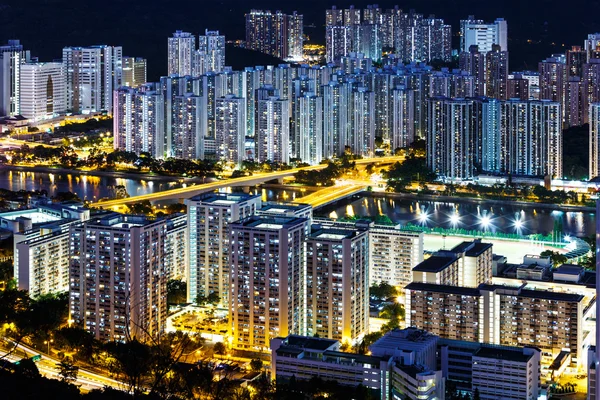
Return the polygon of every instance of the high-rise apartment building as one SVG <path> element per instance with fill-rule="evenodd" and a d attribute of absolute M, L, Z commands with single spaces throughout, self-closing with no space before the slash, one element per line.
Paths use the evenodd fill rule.
<path fill-rule="evenodd" d="M 484 53 L 480 52 L 477 46 L 473 45 L 466 50 L 460 53 L 459 58 L 459 68 L 463 71 L 465 71 L 474 77 L 475 83 L 473 96 L 483 96 L 486 92 L 485 87 L 486 89 L 487 77 L 486 58 Z"/>
<path fill-rule="evenodd" d="M 333 76 L 331 81 L 322 87 L 323 95 L 323 158 L 329 158 L 340 155 L 344 153 L 344 148 L 350 136 L 351 107 L 349 103 L 351 99 L 352 84 L 345 82 L 340 83 L 337 79 L 337 76 Z"/>
<path fill-rule="evenodd" d="M 62 62 L 55 62 L 43 63 L 38 62 L 34 63 L 26 63 L 20 65 L 20 114 L 35 123 L 48 119 L 56 117 L 65 113 L 67 109 L 66 87 L 64 70 Z"/>
<path fill-rule="evenodd" d="M 99 340 L 108 341 L 112 340 L 123 341 L 135 338 L 141 341 L 147 341 L 160 335 L 165 330 L 167 311 L 167 267 L 165 263 L 165 239 L 167 228 L 165 220 L 152 220 L 147 217 L 115 214 L 110 214 L 99 218 L 95 218 L 71 227 L 70 296 L 70 318 L 82 326 Z"/>
<path fill-rule="evenodd" d="M 478 46 L 480 52 L 485 53 L 492 51 L 493 45 L 499 45 L 501 51 L 508 51 L 507 30 L 507 22 L 501 18 L 496 19 L 493 23 L 486 23 L 482 20 L 476 20 L 472 15 L 466 20 L 461 20 L 460 25 L 461 25 L 460 46 L 461 51 L 468 51 L 472 45 Z"/>
<path fill-rule="evenodd" d="M 157 158 L 165 158 L 165 152 L 164 143 L 165 139 L 164 130 L 165 125 L 164 116 L 164 99 L 161 93 L 151 83 L 136 89 L 122 87 L 114 92 L 113 132 L 114 148 L 120 150 L 138 153 L 146 152 Z"/>
<path fill-rule="evenodd" d="M 549 100 L 563 104 L 565 91 L 567 67 L 566 66 L 564 57 L 550 57 L 539 63 L 539 71 L 540 99 Z"/>
<path fill-rule="evenodd" d="M 19 40 L 9 40 L 7 44 L 0 46 L 0 116 L 15 116 L 21 114 L 20 105 L 20 73 L 21 65 L 30 61 L 30 51 L 24 49 Z"/>
<path fill-rule="evenodd" d="M 67 103 L 67 110 L 76 113 L 84 114 L 105 111 L 112 115 L 113 109 L 113 91 L 122 85 L 123 66 L 122 61 L 122 47 L 101 45 L 86 47 L 64 47 L 62 60 L 66 79 Z"/>
<path fill-rule="evenodd" d="M 172 214 L 166 219 L 167 229 L 165 240 L 165 249 L 166 255 L 165 259 L 167 276 L 169 280 L 173 279 L 190 281 L 187 279 L 189 266 L 188 249 L 188 218 L 187 214 Z"/>
<path fill-rule="evenodd" d="M 502 100 L 507 100 L 507 86 L 509 63 L 508 51 L 502 50 L 499 45 L 492 45 L 491 50 L 486 53 L 486 96 Z"/>
<path fill-rule="evenodd" d="M 352 94 L 352 122 L 351 135 L 349 139 L 348 144 L 351 148 L 354 154 L 360 155 L 364 157 L 368 157 L 373 156 L 375 148 L 374 144 L 375 140 L 375 94 L 366 87 L 358 87 Z"/>
<path fill-rule="evenodd" d="M 134 88 L 136 88 L 146 83 L 147 79 L 147 60 L 143 58 L 137 57 L 123 57 L 123 72 L 122 85 Z"/>
<path fill-rule="evenodd" d="M 519 100 L 510 100 L 500 103 L 501 111 L 501 128 L 503 170 L 512 174 L 533 175 L 546 175 L 562 177 L 562 132 L 561 107 L 559 103 L 547 100 L 533 100 L 524 102 Z"/>
<path fill-rule="evenodd" d="M 173 36 L 168 38 L 168 75 L 177 75 L 181 76 L 192 75 L 192 69 L 194 54 L 196 47 L 196 41 L 195 36 L 188 32 L 176 31 Z"/>
<path fill-rule="evenodd" d="M 522 77 L 518 75 L 514 75 L 507 80 L 507 99 L 517 99 L 525 101 L 530 99 L 529 80 Z"/>
<path fill-rule="evenodd" d="M 500 101 L 496 99 L 486 98 L 481 98 L 474 103 L 477 127 L 477 134 L 474 141 L 475 155 L 475 162 L 483 171 L 494 172 L 500 172 L 502 168 L 502 142 L 500 124 L 501 120 L 500 115 Z"/>
<path fill-rule="evenodd" d="M 585 87 L 584 83 L 579 76 L 572 76 L 567 79 L 565 86 L 564 104 L 563 102 L 564 112 L 564 126 L 567 127 L 579 126 L 584 124 L 584 120 L 587 101 Z"/>
<path fill-rule="evenodd" d="M 256 159 L 260 162 L 271 161 L 281 163 L 289 163 L 290 155 L 290 120 L 289 101 L 282 99 L 277 96 L 273 96 L 266 99 L 258 99 L 256 109 L 256 118 L 257 128 L 255 129 L 256 137 Z"/>
<path fill-rule="evenodd" d="M 171 137 L 167 139 L 167 154 L 171 154 L 174 158 L 195 159 L 204 159 L 204 135 L 207 117 L 207 110 L 205 98 L 188 92 L 186 94 L 172 98 L 172 107 L 170 120 L 172 125 Z M 169 124 L 169 120 L 165 119 L 166 123 Z"/>
<path fill-rule="evenodd" d="M 228 163 L 232 163 L 239 166 L 246 157 L 245 152 L 246 122 L 246 99 L 237 97 L 233 95 L 227 95 L 224 97 L 216 99 L 215 106 L 215 136 L 218 158 L 223 161 Z"/>
<path fill-rule="evenodd" d="M 584 42 L 584 49 L 586 53 L 587 57 L 587 62 L 594 58 L 600 58 L 598 56 L 600 53 L 600 33 L 595 33 L 593 34 L 588 34 L 587 38 Z"/>
<path fill-rule="evenodd" d="M 323 158 L 323 98 L 316 96 L 314 93 L 308 92 L 303 96 L 299 98 L 299 156 L 302 161 L 314 165 L 319 164 Z"/>
<path fill-rule="evenodd" d="M 591 179 L 600 176 L 600 103 L 592 103 L 589 108 L 589 174 L 588 178 Z"/>
<path fill-rule="evenodd" d="M 255 216 L 230 224 L 230 252 L 231 280 L 230 320 L 232 325 L 232 346 L 238 349 L 267 350 L 273 338 L 286 336 L 301 329 L 303 309 L 301 294 L 305 284 L 304 277 L 306 256 L 304 243 L 308 227 L 308 219 L 298 218 L 263 216 Z"/>
<path fill-rule="evenodd" d="M 230 271 L 230 243 L 229 224 L 251 216 L 261 207 L 261 198 L 257 195 L 212 193 L 195 196 L 185 201 L 188 208 L 188 240 L 189 268 L 187 272 L 188 301 L 195 301 L 197 296 L 207 296 L 213 293 L 217 294 L 224 305 L 229 305 Z"/>
<path fill-rule="evenodd" d="M 375 225 L 369 228 L 369 242 L 370 256 L 369 279 L 372 285 L 379 282 L 385 282 L 397 287 L 403 287 L 412 281 L 412 267 L 423 261 L 423 234 L 401 230 L 399 226 L 395 227 L 389 227 L 381 225 Z"/>
<path fill-rule="evenodd" d="M 318 227 L 313 229 L 306 239 L 306 334 L 338 340 L 349 343 L 357 343 L 368 331 L 369 305 L 369 241 L 368 230 L 346 229 L 339 227 Z"/>
<path fill-rule="evenodd" d="M 473 140 L 476 135 L 475 128 L 472 123 L 473 119 L 473 101 L 463 99 L 431 98 L 429 102 L 428 114 L 427 162 L 430 169 L 440 176 L 450 180 L 468 179 L 474 176 L 474 157 Z"/>
<path fill-rule="evenodd" d="M 246 47 L 250 49 L 259 51 L 283 59 L 287 59 L 298 61 L 302 59 L 303 53 L 303 16 L 294 12 L 289 15 L 285 14 L 280 11 L 273 13 L 268 10 L 251 10 L 246 16 Z"/>
<path fill-rule="evenodd" d="M 579 46 L 573 46 L 568 51 L 567 49 L 566 54 L 567 77 L 572 77 L 576 76 L 581 77 L 583 76 L 583 66 L 587 61 L 587 55 L 584 49 Z"/>
<path fill-rule="evenodd" d="M 415 134 L 414 129 L 415 125 L 414 116 L 415 107 L 414 90 L 408 89 L 404 86 L 397 86 L 392 92 L 391 110 L 392 120 L 390 139 L 392 149 L 403 148 L 407 148 L 415 141 Z"/>
<path fill-rule="evenodd" d="M 19 289 L 27 291 L 32 298 L 48 294 L 61 293 L 69 290 L 69 263 L 70 257 L 69 234 L 69 227 L 89 218 L 90 212 L 82 207 L 84 205 L 75 203 L 66 205 L 58 204 L 52 204 L 40 205 L 35 208 L 24 210 L 11 211 L 0 214 L 0 223 L 3 228 L 13 232 L 14 240 L 14 278 Z"/>
<path fill-rule="evenodd" d="M 204 35 L 199 35 L 199 48 L 195 52 L 195 69 L 194 76 L 199 76 L 209 72 L 221 73 L 225 67 L 225 36 L 219 34 L 219 31 L 212 31 L 206 30 Z"/>

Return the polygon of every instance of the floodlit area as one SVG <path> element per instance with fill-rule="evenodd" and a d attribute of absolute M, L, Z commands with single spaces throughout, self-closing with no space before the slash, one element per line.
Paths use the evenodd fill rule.
<path fill-rule="evenodd" d="M 493 254 L 502 255 L 506 257 L 508 263 L 519 263 L 523 262 L 523 257 L 530 254 L 537 255 L 546 250 L 562 252 L 567 252 L 566 248 L 555 247 L 548 244 L 529 240 L 513 240 L 483 237 L 481 238 L 484 242 L 493 244 Z M 451 249 L 458 244 L 464 241 L 472 241 L 474 238 L 470 236 L 446 236 L 430 234 L 425 234 L 424 239 L 424 251 L 437 251 L 443 249 Z"/>
<path fill-rule="evenodd" d="M 225 340 L 228 332 L 228 310 L 211 306 L 201 306 L 189 305 L 167 318 L 167 332 L 182 331 L 188 333 L 195 333 L 212 342 L 221 342 Z"/>

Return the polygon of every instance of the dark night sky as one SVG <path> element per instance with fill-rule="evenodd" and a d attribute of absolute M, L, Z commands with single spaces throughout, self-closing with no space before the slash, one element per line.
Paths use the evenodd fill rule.
<path fill-rule="evenodd" d="M 229 39 L 244 37 L 244 13 L 251 8 L 280 9 L 289 12 L 296 10 L 305 15 L 305 24 L 315 24 L 317 28 L 304 30 L 316 42 L 322 42 L 325 9 L 334 4 L 341 8 L 353 4 L 358 8 L 374 1 L 361 1 L 302 0 L 293 8 L 293 1 L 255 0 L 223 0 L 219 1 L 193 0 L 160 1 L 154 0 L 103 0 L 99 1 L 71 0 L 0 0 L 0 41 L 4 43 L 8 38 L 17 38 L 44 62 L 61 57 L 61 47 L 68 45 L 110 44 L 123 46 L 125 55 L 146 57 L 149 61 L 149 80 L 155 80 L 166 71 L 166 38 L 177 29 L 200 33 L 206 28 L 220 30 Z M 512 70 L 528 67 L 534 70 L 540 59 L 564 48 L 559 45 L 581 45 L 587 33 L 600 31 L 600 0 L 495 0 L 409 0 L 405 1 L 378 1 L 382 9 L 398 4 L 404 11 L 413 8 L 424 15 L 434 14 L 452 24 L 454 31 L 458 30 L 458 21 L 470 14 L 489 21 L 502 16 L 508 21 Z M 527 39 L 541 41 L 541 44 L 526 44 Z"/>

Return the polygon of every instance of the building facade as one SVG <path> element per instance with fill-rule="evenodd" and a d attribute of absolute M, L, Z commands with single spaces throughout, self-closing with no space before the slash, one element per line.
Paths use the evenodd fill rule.
<path fill-rule="evenodd" d="M 20 114 L 35 123 L 65 114 L 67 110 L 67 102 L 65 76 L 62 62 L 57 62 L 41 63 L 38 62 L 34 63 L 25 63 L 20 66 Z"/>
<path fill-rule="evenodd" d="M 230 224 L 230 263 L 231 267 L 230 318 L 232 333 L 232 346 L 237 349 L 265 351 L 269 348 L 272 339 L 300 331 L 303 309 L 302 299 L 300 295 L 304 282 L 302 278 L 306 262 L 304 244 L 308 227 L 308 220 L 303 218 L 255 216 Z"/>
<path fill-rule="evenodd" d="M 261 206 L 260 196 L 253 196 L 241 194 L 215 194 L 211 193 L 193 197 L 186 200 L 188 211 L 187 216 L 188 236 L 189 244 L 188 248 L 189 266 L 187 277 L 188 301 L 193 302 L 199 296 L 207 296 L 215 292 L 225 306 L 229 304 L 230 280 L 230 243 L 229 224 L 253 215 Z"/>
<path fill-rule="evenodd" d="M 95 218 L 71 227 L 70 234 L 71 257 L 70 264 L 70 291 L 69 306 L 71 319 L 102 341 L 124 341 L 136 338 L 141 341 L 148 341 L 163 333 L 166 325 L 167 307 L 167 274 L 165 240 L 167 226 L 164 220 L 151 220 L 146 217 L 115 214 L 110 214 L 100 218 Z"/>

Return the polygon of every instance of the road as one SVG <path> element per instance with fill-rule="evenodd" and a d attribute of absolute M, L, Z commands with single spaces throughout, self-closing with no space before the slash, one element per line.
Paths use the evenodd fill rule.
<path fill-rule="evenodd" d="M 22 145 L 26 145 L 32 148 L 40 145 L 47 148 L 56 148 L 60 146 L 58 146 L 40 143 L 29 141 L 22 140 L 11 138 L 3 138 L 5 139 L 0 139 L 0 146 L 13 147 L 21 147 Z"/>
<path fill-rule="evenodd" d="M 294 202 L 299 203 L 310 204 L 315 209 L 322 206 L 345 197 L 359 192 L 365 189 L 368 185 L 355 184 L 344 186 L 335 186 L 326 188 L 310 194 L 304 197 L 295 199 Z"/>
<path fill-rule="evenodd" d="M 154 193 L 115 200 L 93 203 L 90 206 L 118 211 L 120 207 L 127 204 L 138 203 L 144 201 L 157 201 L 171 199 L 177 199 L 188 198 L 200 193 L 212 191 L 226 187 L 233 186 L 251 186 L 271 180 L 283 178 L 294 174 L 300 171 L 317 171 L 326 168 L 326 164 L 311 166 L 267 173 L 261 173 L 250 176 L 243 177 L 190 186 Z M 375 158 L 356 160 L 356 165 L 379 164 L 388 164 L 397 162 L 401 162 L 406 158 L 403 156 L 393 156 L 387 157 Z"/>
<path fill-rule="evenodd" d="M 78 372 L 78 376 L 74 384 L 81 386 L 81 390 L 88 391 L 95 389 L 101 389 L 107 386 L 120 390 L 126 390 L 127 385 L 124 383 L 88 370 L 80 368 Z M 61 362 L 57 358 L 48 355 L 23 344 L 19 344 L 16 348 L 25 353 L 28 358 L 41 353 L 42 357 L 36 364 L 41 374 L 50 379 L 60 379 L 59 374 L 59 368 L 56 366 Z M 12 362 L 21 360 L 24 357 L 12 354 L 5 358 Z M 9 350 L 3 348 L 4 352 Z"/>

